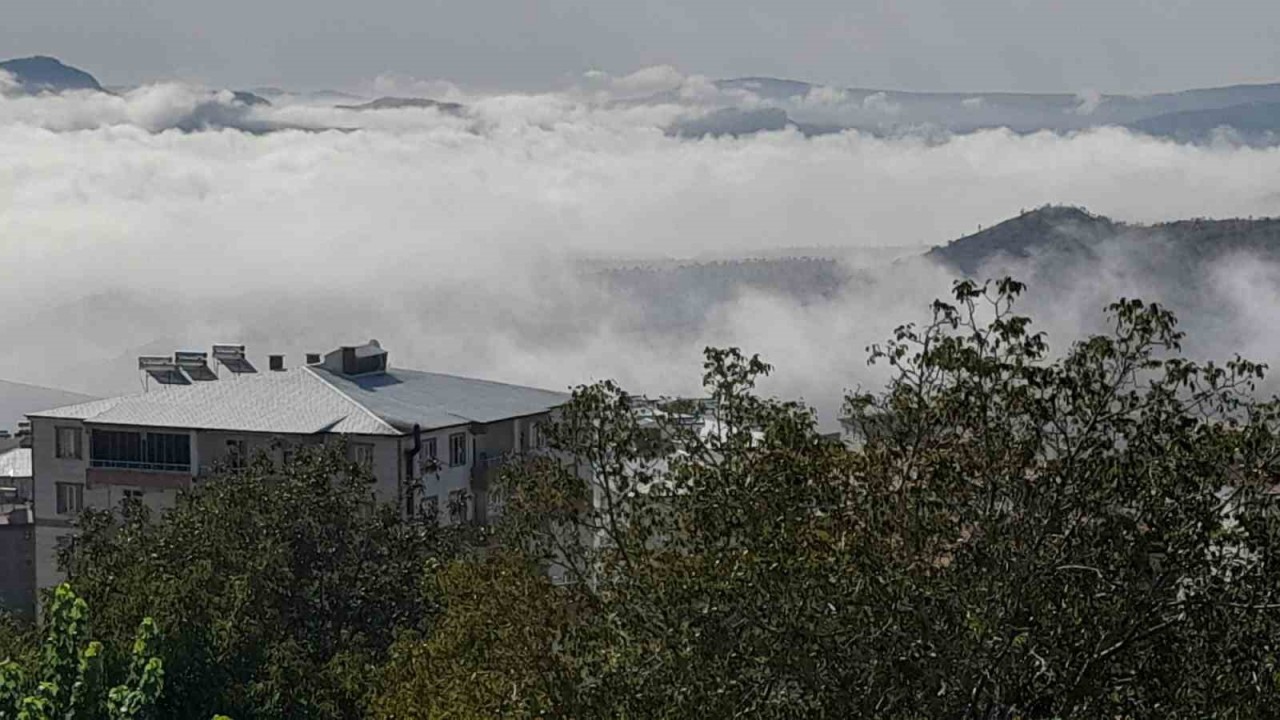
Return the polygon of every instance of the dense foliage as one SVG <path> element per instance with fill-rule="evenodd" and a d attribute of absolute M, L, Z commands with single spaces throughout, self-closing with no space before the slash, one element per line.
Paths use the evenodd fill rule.
<path fill-rule="evenodd" d="M 442 623 L 523 636 L 502 655 L 464 652 L 431 640 L 399 646 L 388 717 L 442 716 L 427 697 L 456 697 L 463 716 L 672 717 L 1260 717 L 1280 706 L 1278 522 L 1272 490 L 1277 471 L 1277 406 L 1250 400 L 1263 368 L 1245 361 L 1201 365 L 1177 357 L 1180 336 L 1168 311 L 1133 300 L 1111 306 L 1112 333 L 1083 340 L 1056 357 L 1012 306 L 1022 286 L 1007 280 L 991 288 L 960 283 L 954 303 L 937 303 L 928 326 L 905 326 L 872 356 L 895 371 L 887 390 L 848 398 L 848 422 L 856 437 L 852 452 L 821 437 L 806 407 L 755 397 L 750 388 L 768 366 L 732 351 L 709 351 L 706 380 L 716 422 L 701 428 L 639 412 L 635 401 L 609 382 L 580 389 L 553 434 L 557 455 L 532 461 L 506 477 L 505 556 L 472 562 L 475 587 L 534 584 L 533 603 L 477 619 L 472 602 L 447 602 Z M 475 672 L 511 679 L 484 694 L 466 681 Z M 547 567 L 562 585 L 541 579 Z"/>
<path fill-rule="evenodd" d="M 26 665 L 12 658 L 0 662 L 0 718 L 19 720 L 54 720 L 58 718 L 72 718 L 76 720 L 142 720 L 156 717 L 156 704 L 164 684 L 163 663 L 154 654 L 158 639 L 155 624 L 149 617 L 143 619 L 127 655 L 128 661 L 124 681 L 112 687 L 108 682 L 109 675 L 104 665 L 104 645 L 92 639 L 88 605 L 64 583 L 50 594 L 43 625 L 43 640 L 39 655 Z"/>
<path fill-rule="evenodd" d="M 276 467 L 263 456 L 247 468 L 204 482 L 158 519 L 137 503 L 120 510 L 84 514 L 79 521 L 83 531 L 64 558 L 71 583 L 95 610 L 95 630 L 105 637 L 120 640 L 145 616 L 153 617 L 163 637 L 158 650 L 166 671 L 166 690 L 160 701 L 164 717 L 208 717 L 218 712 L 237 718 L 360 717 L 379 661 L 398 631 L 428 627 L 435 610 L 420 590 L 428 562 L 451 554 L 453 545 L 433 523 L 407 520 L 374 500 L 366 470 L 348 461 L 340 445 L 302 449 L 286 467 Z"/>
<path fill-rule="evenodd" d="M 1163 308 L 1125 299 L 1109 308 L 1110 331 L 1054 353 L 1013 306 L 1022 286 L 1008 279 L 991 286 L 958 283 L 952 303 L 936 302 L 929 324 L 904 326 L 871 356 L 893 372 L 885 390 L 846 398 L 847 443 L 823 435 L 810 408 L 754 392 L 769 365 L 734 350 L 707 350 L 705 370 L 707 421 L 691 423 L 687 403 L 647 404 L 608 381 L 579 388 L 547 433 L 551 447 L 505 470 L 496 489 L 504 510 L 496 527 L 466 535 L 402 518 L 373 502 L 360 472 L 331 450 L 307 453 L 282 470 L 266 463 L 203 484 L 160 519 L 138 508 L 84 518 L 85 533 L 66 557 L 73 585 L 98 611 L 94 633 L 106 639 L 107 670 L 127 665 L 122 643 L 146 616 L 155 618 L 166 683 L 159 707 L 164 716 L 444 718 L 531 717 L 1249 718 L 1271 716 L 1280 704 L 1280 517 L 1277 513 L 1280 405 L 1254 400 L 1264 368 L 1239 358 L 1221 366 L 1182 359 L 1175 318 Z"/>

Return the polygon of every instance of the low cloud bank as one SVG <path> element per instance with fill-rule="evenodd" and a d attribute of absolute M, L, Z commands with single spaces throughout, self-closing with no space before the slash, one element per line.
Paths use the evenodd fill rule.
<path fill-rule="evenodd" d="M 779 370 L 768 390 L 808 398 L 830 416 L 843 389 L 883 379 L 865 364 L 865 347 L 888 336 L 897 323 L 922 319 L 929 300 L 947 293 L 951 274 L 922 261 L 880 262 L 872 272 L 856 268 L 871 248 L 898 247 L 905 256 L 1045 203 L 1072 203 L 1126 221 L 1280 214 L 1280 151 L 1225 145 L 1193 148 L 1108 128 L 1068 135 L 986 131 L 943 139 L 877 138 L 854 132 L 807 138 L 791 130 L 738 138 L 690 140 L 670 137 L 663 130 L 687 105 L 634 99 L 668 91 L 690 97 L 719 91 L 701 80 L 660 68 L 623 79 L 595 74 L 565 93 L 486 96 L 428 83 L 467 107 L 463 117 L 415 108 L 357 113 L 303 101 L 248 107 L 226 94 L 178 85 L 145 86 L 118 96 L 85 93 L 0 99 L 0 377 L 99 393 L 136 389 L 133 355 L 239 339 L 259 353 L 315 351 L 376 336 L 402 366 L 474 374 L 556 388 L 609 376 L 645 392 L 692 392 L 698 385 L 699 354 L 704 344 L 737 345 L 765 355 Z M 1239 257 L 1215 265 L 1192 303 L 1156 278 L 1130 273 L 1125 249 L 1096 269 L 1041 280 L 1027 303 L 1059 342 L 1097 325 L 1102 304 L 1120 294 L 1171 297 L 1207 340 L 1201 349 L 1271 354 L 1280 272 Z M 851 277 L 838 291 L 816 298 L 750 287 L 709 301 L 701 322 L 666 323 L 662 309 L 685 289 L 625 294 L 599 278 L 598 266 L 669 258 L 778 256 L 783 248 L 841 259 Z M 417 81 L 383 78 L 374 84 L 389 92 Z M 807 103 L 843 103 L 844 98 L 814 96 Z"/>

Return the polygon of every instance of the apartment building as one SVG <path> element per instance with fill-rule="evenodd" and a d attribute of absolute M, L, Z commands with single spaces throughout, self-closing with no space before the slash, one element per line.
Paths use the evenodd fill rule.
<path fill-rule="evenodd" d="M 239 465 L 261 451 L 282 462 L 299 447 L 345 440 L 352 458 L 371 468 L 377 496 L 412 513 L 417 506 L 436 514 L 441 523 L 486 520 L 491 510 L 489 487 L 494 471 L 511 457 L 538 444 L 538 424 L 569 398 L 563 393 L 451 375 L 390 367 L 387 352 L 374 341 L 308 357 L 305 365 L 286 369 L 283 356 L 271 356 L 269 371 L 259 372 L 245 359 L 243 346 L 213 346 L 214 367 L 207 364 L 206 353 L 177 353 L 171 357 L 142 357 L 138 363 L 150 386 L 146 392 L 30 413 L 35 522 L 36 585 L 45 589 L 63 580 L 56 566 L 56 548 L 75 532 L 71 522 L 84 507 L 110 508 L 133 496 L 157 511 L 172 507 L 179 492 L 204 481 L 220 465 Z"/>
<path fill-rule="evenodd" d="M 34 528 L 31 505 L 32 472 L 31 451 L 26 448 L 14 448 L 0 452 L 0 610 L 29 615 L 35 611 Z"/>

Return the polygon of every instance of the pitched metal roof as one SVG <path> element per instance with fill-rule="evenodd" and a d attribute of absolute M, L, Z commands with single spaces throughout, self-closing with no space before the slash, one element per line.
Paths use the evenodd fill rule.
<path fill-rule="evenodd" d="M 28 478 L 33 477 L 32 469 L 31 448 L 17 448 L 0 454 L 0 478 Z"/>
<path fill-rule="evenodd" d="M 56 389 L 0 380 L 0 429 L 12 430 L 28 413 L 46 408 L 75 403 L 81 403 L 94 399 L 90 396 Z"/>
<path fill-rule="evenodd" d="M 488 422 L 543 413 L 566 402 L 569 395 L 539 389 L 436 373 L 396 369 L 364 376 L 349 377 L 318 367 L 304 367 L 286 371 L 239 376 L 211 382 L 154 387 L 145 393 L 78 404 L 29 414 L 33 417 L 77 419 L 90 424 L 296 434 L 339 433 L 374 435 L 402 435 L 416 425 L 429 429 Z"/>
<path fill-rule="evenodd" d="M 299 434 L 327 432 L 378 435 L 399 435 L 396 430 L 307 370 L 299 370 L 246 375 L 188 385 L 160 385 L 143 393 L 80 404 L 30 414 L 30 417 L 76 419 L 91 424 L 182 428 L 186 429 Z"/>
<path fill-rule="evenodd" d="M 529 387 L 439 373 L 397 369 L 361 376 L 345 376 L 321 367 L 310 367 L 311 371 L 388 423 L 404 431 L 410 430 L 415 423 L 427 430 L 471 423 L 489 423 L 505 419 L 540 414 L 564 404 L 570 398 L 567 394 Z"/>

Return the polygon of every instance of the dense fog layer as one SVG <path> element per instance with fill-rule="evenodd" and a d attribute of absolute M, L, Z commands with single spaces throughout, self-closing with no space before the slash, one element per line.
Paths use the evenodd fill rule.
<path fill-rule="evenodd" d="M 805 397 L 830 416 L 843 389 L 883 379 L 865 366 L 866 345 L 882 340 L 901 322 L 923 319 L 928 300 L 948 292 L 950 273 L 916 258 L 921 251 L 1045 203 L 1071 203 L 1126 221 L 1280 214 L 1280 151 L 1230 145 L 1186 146 L 1108 128 L 1068 134 L 985 131 L 961 136 L 876 138 L 853 131 L 809 138 L 790 130 L 734 138 L 678 139 L 663 131 L 688 105 L 634 101 L 660 91 L 695 99 L 708 85 L 659 68 L 622 79 L 596 75 L 559 94 L 480 96 L 446 84 L 379 79 L 378 94 L 426 94 L 465 105 L 463 114 L 416 108 L 355 112 L 297 97 L 251 108 L 222 93 L 178 85 L 145 86 L 120 94 L 0 97 L 0 377 L 101 394 L 138 389 L 135 354 L 244 341 L 254 354 L 317 351 L 374 337 L 390 350 L 393 364 L 560 388 L 608 376 L 649 394 L 696 391 L 702 346 L 734 344 L 763 355 L 779 367 L 768 391 Z M 1206 355 L 1243 351 L 1265 361 L 1272 350 L 1280 272 L 1246 258 L 1231 258 L 1206 269 L 1201 292 L 1181 310 Z M 745 284 L 702 296 L 677 281 L 621 290 L 601 269 L 669 259 L 775 258 L 791 254 L 838 259 L 848 277 L 818 293 Z M 1130 272 L 1130 251 L 1119 247 L 1098 266 L 1066 278 L 1024 268 L 1039 283 L 1027 305 L 1059 342 L 1098 325 L 1102 303 L 1120 294 L 1184 299 L 1159 279 Z M 706 307 L 690 321 L 690 298 Z"/>

